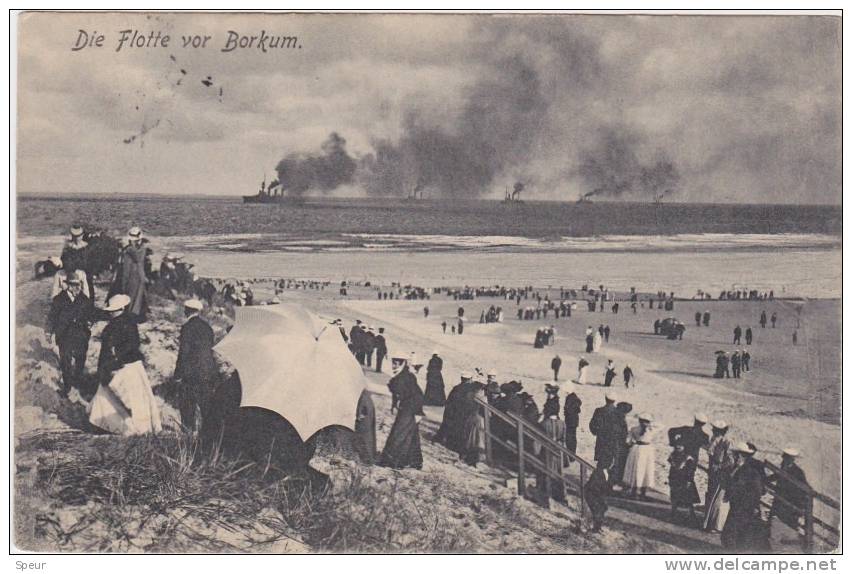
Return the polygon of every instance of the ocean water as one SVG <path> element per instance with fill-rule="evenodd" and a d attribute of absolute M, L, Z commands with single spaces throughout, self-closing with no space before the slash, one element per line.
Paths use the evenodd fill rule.
<path fill-rule="evenodd" d="M 270 277 L 408 283 L 424 286 L 493 284 L 577 287 L 582 284 L 605 284 L 615 290 L 675 291 L 678 296 L 691 297 L 699 288 L 716 295 L 719 291 L 738 288 L 774 290 L 777 296 L 823 298 L 841 297 L 842 238 L 837 229 L 842 217 L 838 208 L 822 206 L 769 206 L 528 203 L 510 206 L 488 201 L 450 204 L 365 200 L 327 200 L 301 205 L 243 205 L 239 199 L 133 198 L 65 198 L 48 200 L 23 198 L 17 201 L 18 249 L 43 257 L 60 252 L 63 233 L 73 221 L 97 225 L 113 233 L 123 233 L 132 223 L 142 226 L 158 255 L 170 251 L 183 252 L 200 275 L 215 277 Z M 603 230 L 598 234 L 579 230 Z"/>

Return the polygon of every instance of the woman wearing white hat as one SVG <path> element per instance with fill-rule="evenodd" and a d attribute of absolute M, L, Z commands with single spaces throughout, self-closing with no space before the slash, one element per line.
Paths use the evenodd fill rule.
<path fill-rule="evenodd" d="M 135 319 L 129 313 L 130 297 L 120 293 L 110 298 L 108 305 L 104 310 L 110 313 L 111 317 L 101 336 L 101 350 L 98 363 L 99 388 L 92 401 L 89 420 L 92 425 L 116 434 L 131 435 L 161 431 L 160 413 L 151 390 L 151 386 L 144 369 L 138 330 Z"/>
<path fill-rule="evenodd" d="M 146 283 L 146 262 L 148 255 L 148 248 L 143 244 L 142 232 L 139 227 L 135 226 L 128 231 L 127 244 L 122 250 L 114 279 L 109 291 L 110 298 L 116 294 L 124 294 L 130 297 L 128 311 L 143 321 L 147 310 Z"/>
<path fill-rule="evenodd" d="M 638 489 L 641 499 L 647 499 L 646 490 L 655 488 L 655 448 L 652 442 L 654 434 L 654 430 L 651 425 L 653 418 L 650 414 L 642 414 L 638 416 L 639 424 L 631 429 L 628 434 L 627 441 L 629 451 L 625 465 L 623 482 L 630 488 L 630 497 L 635 498 Z"/>

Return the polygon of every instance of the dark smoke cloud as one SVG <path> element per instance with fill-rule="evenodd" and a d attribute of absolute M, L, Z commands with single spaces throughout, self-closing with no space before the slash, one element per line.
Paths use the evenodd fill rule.
<path fill-rule="evenodd" d="M 643 161 L 639 156 L 650 147 L 645 138 L 623 126 L 603 130 L 593 145 L 580 151 L 577 173 L 586 190 L 581 194 L 581 200 L 595 196 L 615 198 L 626 197 L 634 199 L 659 199 L 676 191 L 680 179 L 680 175 L 674 163 L 662 150 L 658 150 L 653 158 Z"/>
<path fill-rule="evenodd" d="M 526 160 L 547 116 L 548 104 L 542 94 L 540 77 L 532 66 L 518 57 L 501 59 L 498 70 L 492 70 L 467 92 L 462 110 L 452 129 L 440 127 L 430 116 L 431 112 L 407 112 L 402 137 L 396 143 L 386 139 L 373 141 L 374 152 L 363 159 L 359 180 L 369 195 L 406 195 L 417 191 L 444 197 L 474 196 L 487 192 L 501 172 Z"/>
<path fill-rule="evenodd" d="M 342 185 L 352 183 L 357 169 L 357 161 L 346 151 L 346 140 L 337 133 L 333 131 L 322 145 L 320 154 L 290 154 L 279 162 L 276 167 L 278 182 L 287 194 L 294 196 L 299 196 L 310 190 L 324 192 L 331 191 Z"/>

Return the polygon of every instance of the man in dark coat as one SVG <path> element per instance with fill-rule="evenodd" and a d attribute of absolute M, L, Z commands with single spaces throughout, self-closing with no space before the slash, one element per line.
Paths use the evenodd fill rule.
<path fill-rule="evenodd" d="M 760 316 L 759 323 L 762 329 L 766 327 L 767 319 L 766 311 L 762 309 Z"/>
<path fill-rule="evenodd" d="M 361 325 L 361 320 L 356 320 L 356 324 L 351 328 L 349 334 L 350 348 L 360 365 L 365 365 L 365 357 L 363 345 L 363 341 L 364 331 Z"/>
<path fill-rule="evenodd" d="M 700 311 L 696 311 L 695 315 L 695 319 L 696 327 L 700 327 L 701 325 L 701 319 L 702 315 Z"/>
<path fill-rule="evenodd" d="M 92 321 L 91 308 L 88 298 L 82 293 L 82 283 L 79 278 L 72 276 L 67 280 L 66 288 L 53 299 L 48 317 L 47 331 L 54 336 L 59 351 L 59 364 L 62 375 L 62 382 L 59 393 L 65 397 L 73 386 L 81 390 L 83 373 L 91 334 L 90 323 Z"/>
<path fill-rule="evenodd" d="M 613 381 L 616 376 L 616 371 L 612 360 L 608 360 L 608 363 L 606 369 L 604 383 L 605 387 L 610 387 Z"/>
<path fill-rule="evenodd" d="M 751 345 L 753 340 L 753 332 L 751 328 L 752 327 L 747 327 L 745 331 L 745 337 L 746 345 Z"/>
<path fill-rule="evenodd" d="M 376 420 L 374 404 L 368 391 L 364 390 L 361 395 L 358 402 L 355 426 L 356 439 L 355 443 L 356 449 L 362 462 L 369 465 L 373 465 L 377 457 L 376 434 Z"/>
<path fill-rule="evenodd" d="M 387 353 L 387 345 L 384 333 L 384 328 L 380 327 L 373 341 L 376 353 L 376 358 L 375 369 L 377 373 L 382 372 L 382 365 Z"/>
<path fill-rule="evenodd" d="M 694 424 L 690 426 L 672 427 L 668 432 L 669 444 L 673 447 L 679 443 L 683 444 L 685 452 L 697 462 L 699 460 L 700 448 L 706 448 L 709 444 L 709 436 L 702 428 L 708 423 L 708 417 L 702 413 L 698 413 L 694 415 Z"/>
<path fill-rule="evenodd" d="M 711 316 L 709 311 L 705 311 L 703 314 L 702 318 L 702 322 L 705 327 L 709 327 L 710 323 Z"/>
<path fill-rule="evenodd" d="M 554 376 L 553 380 L 558 382 L 558 377 L 559 371 L 561 367 L 562 361 L 559 355 L 555 355 L 551 362 L 551 369 L 553 370 Z"/>
<path fill-rule="evenodd" d="M 732 354 L 731 361 L 731 365 L 733 378 L 740 378 L 741 372 L 741 357 L 738 351 L 736 351 Z"/>
<path fill-rule="evenodd" d="M 809 489 L 805 473 L 796 463 L 796 458 L 800 455 L 797 449 L 788 448 L 783 451 L 780 469 L 784 474 L 774 474 L 768 478 L 768 482 L 774 485 L 775 496 L 771 508 L 770 517 L 776 517 L 783 523 L 798 532 L 801 519 L 804 515 L 808 495 L 802 487 L 794 483 L 793 480 Z"/>
<path fill-rule="evenodd" d="M 735 552 L 757 552 L 768 550 L 768 532 L 760 515 L 760 500 L 765 490 L 765 475 L 762 464 L 752 458 L 757 449 L 752 444 L 740 443 L 733 448 L 736 457 L 735 466 L 726 486 L 725 500 L 730 503 L 730 510 L 721 535 L 722 547 Z"/>
<path fill-rule="evenodd" d="M 616 451 L 616 435 L 618 424 L 617 419 L 618 415 L 616 407 L 617 398 L 612 392 L 608 392 L 605 398 L 605 405 L 596 409 L 589 424 L 590 432 L 597 437 L 595 447 L 594 459 L 606 469 L 610 469 L 614 462 Z"/>
<path fill-rule="evenodd" d="M 178 406 L 181 416 L 182 425 L 191 432 L 196 428 L 197 411 L 201 412 L 202 419 L 205 414 L 209 397 L 212 392 L 218 370 L 212 349 L 215 342 L 213 328 L 199 315 L 203 309 L 203 303 L 195 298 L 184 302 L 184 313 L 187 320 L 181 328 L 179 340 L 179 348 L 174 377 L 176 385 Z"/>
<path fill-rule="evenodd" d="M 742 330 L 740 326 L 736 325 L 733 331 L 733 344 L 738 346 L 741 342 Z"/>
<path fill-rule="evenodd" d="M 443 361 L 437 352 L 434 352 L 427 365 L 425 396 L 425 404 L 429 406 L 444 406 L 447 401 L 444 382 L 442 374 Z"/>
<path fill-rule="evenodd" d="M 565 423 L 565 445 L 568 450 L 572 452 L 576 452 L 577 446 L 577 429 L 579 425 L 579 421 L 581 412 L 582 401 L 577 394 L 572 392 L 565 397 L 563 408 L 563 416 Z"/>
<path fill-rule="evenodd" d="M 421 470 L 423 462 L 419 432 L 419 422 L 424 417 L 423 406 L 423 394 L 414 375 L 406 364 L 398 375 L 392 378 L 388 385 L 392 395 L 392 410 L 396 410 L 397 416 L 392 426 L 383 450 L 380 465 L 399 469 L 409 467 Z"/>
<path fill-rule="evenodd" d="M 629 365 L 626 365 L 623 371 L 623 378 L 626 388 L 629 388 L 631 380 L 633 380 L 634 376 L 633 372 Z M 634 385 L 635 388 L 635 382 Z"/>
<path fill-rule="evenodd" d="M 365 359 L 365 365 L 368 367 L 372 367 L 372 359 L 375 346 L 375 334 L 372 327 L 368 327 L 362 336 L 363 347 Z"/>

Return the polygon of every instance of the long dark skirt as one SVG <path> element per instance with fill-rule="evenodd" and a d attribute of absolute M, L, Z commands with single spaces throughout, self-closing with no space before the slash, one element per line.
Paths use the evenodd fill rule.
<path fill-rule="evenodd" d="M 755 552 L 768 551 L 770 548 L 768 527 L 757 512 L 747 511 L 738 511 L 732 508 L 721 534 L 721 542 L 723 547 L 734 552 Z"/>
<path fill-rule="evenodd" d="M 392 468 L 401 468 L 410 467 L 418 469 L 422 468 L 423 462 L 419 432 L 419 427 L 413 414 L 404 412 L 399 412 L 390 432 L 383 451 L 380 464 Z"/>
<path fill-rule="evenodd" d="M 427 378 L 424 399 L 424 404 L 430 406 L 444 406 L 446 402 L 445 386 L 442 375 L 440 371 L 427 372 Z"/>
<path fill-rule="evenodd" d="M 669 479 L 670 493 L 670 499 L 672 504 L 678 506 L 690 506 L 699 503 L 700 499 L 695 483 L 678 477 L 672 477 L 671 474 Z"/>

